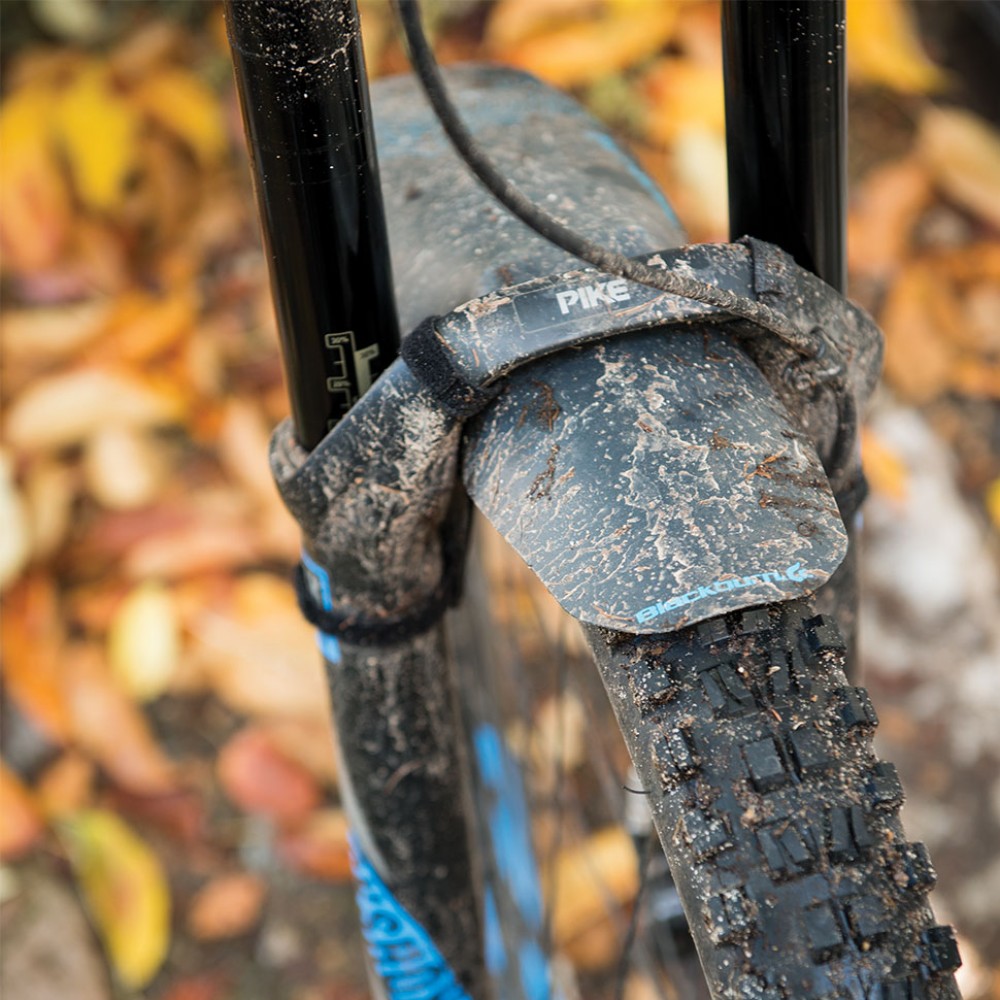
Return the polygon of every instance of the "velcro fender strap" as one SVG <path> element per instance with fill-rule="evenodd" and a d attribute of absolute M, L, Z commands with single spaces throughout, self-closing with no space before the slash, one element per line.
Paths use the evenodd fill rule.
<path fill-rule="evenodd" d="M 499 387 L 481 388 L 468 381 L 456 364 L 454 356 L 437 332 L 435 317 L 429 317 L 420 323 L 402 342 L 401 356 L 411 370 L 447 412 L 460 419 L 465 419 L 481 411 L 497 394 Z"/>
<path fill-rule="evenodd" d="M 331 607 L 324 607 L 311 582 L 316 578 L 305 565 L 299 564 L 295 569 L 294 582 L 299 607 L 303 616 L 323 633 L 349 645 L 362 646 L 389 646 L 408 640 L 426 632 L 438 622 L 449 607 L 455 604 L 460 588 L 459 574 L 446 575 L 425 601 L 404 617 L 363 620 L 355 614 L 346 613 Z"/>

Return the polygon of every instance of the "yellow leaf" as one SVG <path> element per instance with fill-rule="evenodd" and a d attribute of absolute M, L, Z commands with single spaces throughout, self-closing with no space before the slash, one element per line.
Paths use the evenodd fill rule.
<path fill-rule="evenodd" d="M 539 34 L 554 25 L 564 24 L 567 19 L 590 15 L 600 8 L 600 0 L 500 0 L 491 10 L 485 34 L 486 42 L 491 51 L 499 51 L 530 36 Z"/>
<path fill-rule="evenodd" d="M 996 530 L 1000 531 L 1000 476 L 991 483 L 986 492 L 986 503 L 987 509 Z"/>
<path fill-rule="evenodd" d="M 930 108 L 921 117 L 918 138 L 918 150 L 933 179 L 951 199 L 975 215 L 996 227 L 1000 227 L 1000 135 L 986 122 L 970 112 L 956 108 Z"/>
<path fill-rule="evenodd" d="M 203 165 L 210 164 L 219 158 L 226 148 L 225 128 L 219 101 L 216 96 L 203 82 L 190 72 L 179 68 L 167 68 L 142 82 L 132 96 L 137 106 L 151 119 L 183 142 Z"/>
<path fill-rule="evenodd" d="M 636 17 L 633 11 L 610 7 L 596 19 L 580 21 L 551 29 L 502 48 L 497 54 L 502 59 L 531 72 L 556 85 L 567 87 L 588 84 L 633 65 L 656 54 L 670 39 L 675 28 L 680 7 L 677 2 L 661 1 L 646 8 L 642 17 Z"/>
<path fill-rule="evenodd" d="M 193 330 L 200 307 L 200 299 L 192 283 L 171 289 L 166 296 L 154 296 L 139 290 L 133 290 L 119 297 L 109 321 L 109 331 L 116 336 L 115 350 L 128 362 L 144 363 L 175 345 L 181 337 Z"/>
<path fill-rule="evenodd" d="M 126 598 L 112 620 L 108 635 L 108 656 L 112 671 L 131 695 L 142 701 L 151 700 L 165 691 L 176 670 L 180 653 L 180 643 L 176 611 L 169 590 L 157 582 L 149 581 L 135 588 Z"/>
<path fill-rule="evenodd" d="M 109 73 L 98 64 L 92 63 L 83 69 L 71 83 L 59 102 L 56 119 L 57 136 L 68 162 L 78 195 L 86 206 L 97 211 L 108 211 L 114 208 L 123 194 L 126 181 L 136 162 L 140 120 L 136 112 L 126 99 L 114 89 Z"/>
<path fill-rule="evenodd" d="M 35 271 L 53 266 L 65 244 L 72 224 L 72 209 L 68 190 L 55 158 L 50 133 L 56 105 L 55 93 L 47 87 L 27 86 L 7 97 L 0 108 L 0 244 L 4 252 L 4 266 L 13 270 Z"/>
<path fill-rule="evenodd" d="M 622 827 L 607 827 L 591 835 L 586 841 L 561 850 L 551 871 L 543 881 L 554 898 L 550 900 L 553 941 L 561 947 L 570 946 L 574 940 L 600 924 L 610 921 L 616 914 L 615 906 L 627 906 L 634 900 L 638 887 L 638 869 L 633 841 Z"/>
<path fill-rule="evenodd" d="M 60 824 L 73 870 L 85 901 L 118 977 L 127 988 L 138 989 L 150 981 L 164 960 L 170 938 L 170 895 L 162 865 L 150 848 L 114 813 L 97 809 L 80 812 Z"/>
<path fill-rule="evenodd" d="M 720 137 L 724 136 L 725 126 L 724 89 L 722 76 L 717 67 L 701 63 L 691 58 L 667 57 L 658 61 L 644 77 L 641 85 L 648 104 L 646 131 L 649 139 L 655 143 L 666 145 L 692 129 L 710 132 Z"/>
<path fill-rule="evenodd" d="M 848 69 L 852 79 L 858 83 L 879 84 L 903 93 L 918 94 L 943 90 L 947 82 L 945 75 L 924 53 L 911 15 L 903 0 L 847 0 L 847 35 Z"/>
<path fill-rule="evenodd" d="M 904 502 L 908 496 L 909 471 L 904 461 L 883 442 L 874 432 L 867 428 L 862 428 L 861 437 L 861 445 L 864 470 L 874 493 L 879 494 L 893 501 L 900 503 Z"/>

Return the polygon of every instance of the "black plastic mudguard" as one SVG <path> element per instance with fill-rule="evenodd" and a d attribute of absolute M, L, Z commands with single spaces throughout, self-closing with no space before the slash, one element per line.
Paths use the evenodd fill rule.
<path fill-rule="evenodd" d="M 465 485 L 479 508 L 535 572 L 567 612 L 586 623 L 632 633 L 661 633 L 754 605 L 797 598 L 821 587 L 845 557 L 847 537 L 815 447 L 789 416 L 759 369 L 730 337 L 708 326 L 681 332 L 644 331 L 545 358 L 513 372 L 498 400 L 467 427 L 464 467 Z"/>

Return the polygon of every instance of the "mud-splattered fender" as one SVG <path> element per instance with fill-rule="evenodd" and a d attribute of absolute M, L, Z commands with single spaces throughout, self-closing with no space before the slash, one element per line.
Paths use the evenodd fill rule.
<path fill-rule="evenodd" d="M 590 624 L 636 633 L 668 631 L 738 609 L 809 594 L 825 582 L 845 557 L 847 538 L 815 447 L 788 415 L 763 375 L 732 339 L 708 326 L 683 332 L 646 331 L 543 359 L 514 372 L 498 400 L 466 428 L 463 478 L 474 501 L 570 614 Z"/>

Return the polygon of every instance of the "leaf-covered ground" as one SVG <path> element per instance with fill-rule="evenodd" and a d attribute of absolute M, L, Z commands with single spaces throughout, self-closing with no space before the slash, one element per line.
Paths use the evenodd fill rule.
<path fill-rule="evenodd" d="M 310 629 L 300 621 L 288 579 L 300 542 L 272 487 L 265 457 L 269 429 L 287 410 L 220 10 L 209 4 L 101 4 L 88 0 L 2 4 L 6 37 L 0 117 L 2 432 L 0 451 L 0 583 L 3 587 L 0 884 L 3 995 L 13 1000 L 146 996 L 153 1000 L 327 1000 L 365 996 L 323 685 Z M 883 752 L 900 763 L 910 795 L 909 833 L 930 843 L 941 879 L 935 902 L 963 937 L 967 997 L 1000 996 L 1000 559 L 1000 144 L 995 109 L 969 31 L 931 3 L 916 10 L 894 0 L 848 0 L 852 112 L 851 293 L 877 315 L 887 334 L 886 377 L 863 442 L 873 491 L 866 518 L 864 636 L 869 679 L 881 711 Z M 571 91 L 614 127 L 673 200 L 693 239 L 725 239 L 725 158 L 717 4 L 708 0 L 468 0 L 428 4 L 442 60 L 486 58 L 524 67 Z M 606 828 L 591 841 L 559 840 L 562 895 L 553 925 L 572 963 L 614 969 L 622 921 L 604 913 L 609 893 L 626 907 L 637 889 L 629 838 Z M 537 768 L 540 787 L 583 765 L 586 717 L 577 698 L 542 698 L 511 734 Z M 529 639 L 540 620 L 556 637 L 566 630 L 518 568 L 487 546 L 486 562 L 507 596 L 501 604 Z M 406 68 L 387 3 L 364 3 L 368 64 L 381 74 Z M 603 871 L 601 888 L 567 873 L 583 852 Z M 637 976 L 628 994 L 647 996 Z"/>

